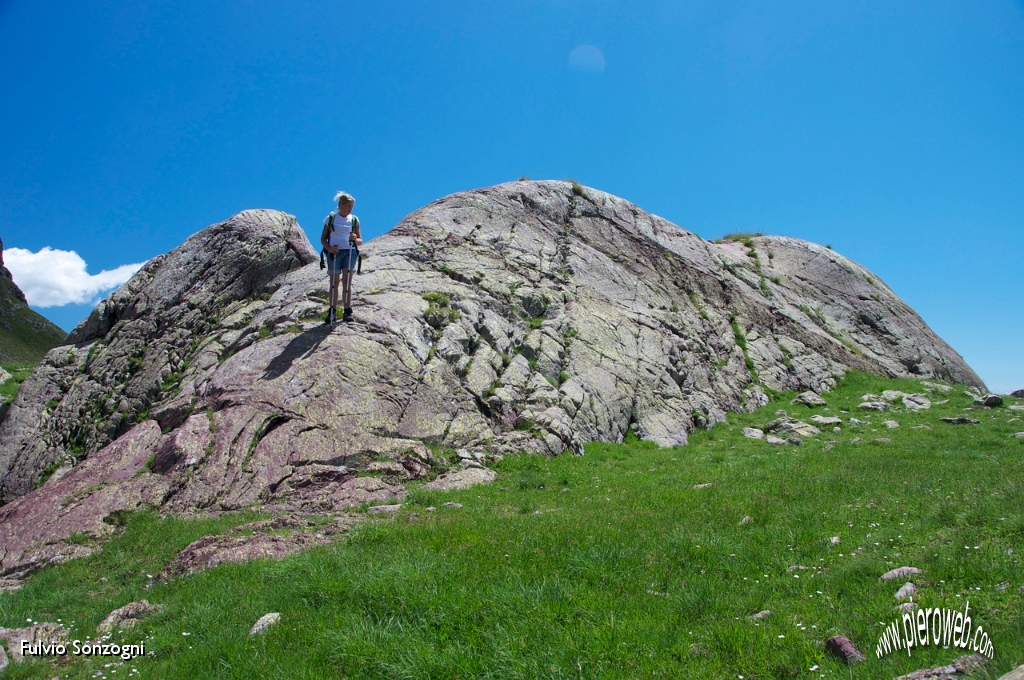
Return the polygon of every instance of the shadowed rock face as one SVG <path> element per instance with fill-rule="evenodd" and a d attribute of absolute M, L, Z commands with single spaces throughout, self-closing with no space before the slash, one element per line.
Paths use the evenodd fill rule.
<path fill-rule="evenodd" d="M 400 480 L 426 474 L 432 457 L 425 443 L 488 453 L 582 451 L 583 440 L 620 440 L 628 429 L 662 445 L 685 444 L 688 431 L 724 420 L 725 413 L 764 404 L 764 388 L 826 391 L 849 366 L 897 377 L 912 374 L 981 386 L 979 378 L 918 316 L 871 273 L 826 248 L 789 238 L 771 237 L 714 244 L 610 195 L 560 182 L 517 182 L 449 196 L 408 216 L 392 231 L 364 245 L 364 275 L 356 278 L 355 322 L 331 330 L 321 324 L 327 293 L 327 278 L 313 261 L 316 255 L 292 217 L 271 211 L 248 211 L 196 234 L 178 249 L 151 262 L 72 333 L 69 345 L 52 351 L 27 382 L 0 433 L 0 480 L 8 504 L 0 508 L 0 544 L 10 546 L 2 567 L 10 572 L 41 545 L 56 545 L 60 527 L 74 513 L 77 532 L 102 532 L 104 514 L 149 503 L 176 512 L 264 507 L 274 510 L 329 509 L 401 496 Z M 366 468 L 388 471 L 383 479 L 355 475 Z M 47 483 L 25 497 L 46 471 L 57 469 Z M 47 528 L 29 527 L 32 518 L 48 517 Z"/>

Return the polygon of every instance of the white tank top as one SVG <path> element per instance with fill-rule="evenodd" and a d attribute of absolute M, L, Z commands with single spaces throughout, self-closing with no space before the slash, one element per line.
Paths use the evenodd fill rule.
<path fill-rule="evenodd" d="M 324 224 L 328 229 L 328 245 L 335 246 L 344 249 L 351 248 L 350 240 L 353 226 L 353 214 L 345 217 L 332 213 L 334 216 L 334 228 L 332 232 L 330 229 L 330 214 L 325 220 Z"/>

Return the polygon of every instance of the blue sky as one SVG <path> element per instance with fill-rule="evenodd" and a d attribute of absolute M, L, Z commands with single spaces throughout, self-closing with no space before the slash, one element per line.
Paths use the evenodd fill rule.
<path fill-rule="evenodd" d="M 739 230 L 788 235 L 826 244 L 877 273 L 997 390 L 1024 389 L 1024 265 L 1024 0 L 833 2 L 593 2 L 553 0 L 542 2 L 135 2 L 0 0 L 0 239 L 25 261 L 24 288 L 59 265 L 87 303 L 99 299 L 124 268 L 174 248 L 193 232 L 249 207 L 275 208 L 294 214 L 313 239 L 337 189 L 351 191 L 367 235 L 383 234 L 408 213 L 446 194 L 519 178 L 570 178 L 622 197 L 710 239 Z M 35 308 L 68 330 L 86 316 L 89 303 Z"/>

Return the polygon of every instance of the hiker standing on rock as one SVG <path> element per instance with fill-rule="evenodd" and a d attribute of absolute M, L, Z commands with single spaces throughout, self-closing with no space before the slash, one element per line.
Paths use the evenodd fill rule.
<path fill-rule="evenodd" d="M 333 324 L 337 316 L 339 278 L 342 284 L 342 299 L 344 311 L 343 321 L 348 322 L 352 320 L 351 296 L 352 275 L 358 264 L 358 246 L 363 245 L 358 218 L 351 214 L 355 201 L 354 197 L 345 192 L 338 192 L 335 196 L 337 211 L 329 214 L 325 220 L 321 239 L 321 243 L 327 254 L 327 267 L 330 280 L 330 306 L 325 323 Z"/>

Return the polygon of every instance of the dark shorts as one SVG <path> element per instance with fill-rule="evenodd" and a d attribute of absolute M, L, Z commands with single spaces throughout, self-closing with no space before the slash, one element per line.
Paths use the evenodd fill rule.
<path fill-rule="evenodd" d="M 353 248 L 347 249 L 339 249 L 336 254 L 327 253 L 327 269 L 329 274 L 334 274 L 346 271 L 355 271 L 357 263 L 357 250 Z"/>

